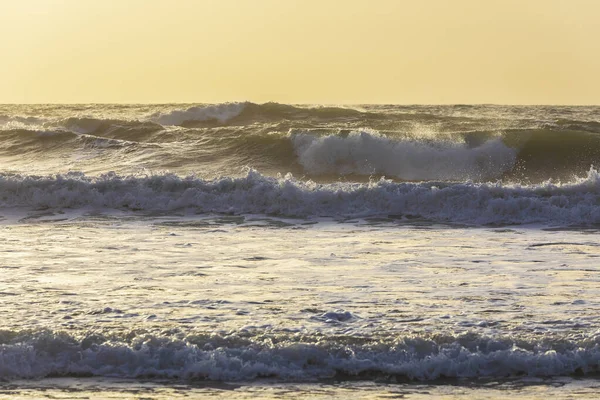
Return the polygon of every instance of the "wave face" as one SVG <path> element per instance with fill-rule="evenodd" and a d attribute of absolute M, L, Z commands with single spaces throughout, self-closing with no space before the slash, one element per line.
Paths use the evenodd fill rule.
<path fill-rule="evenodd" d="M 589 336 L 576 341 L 564 338 L 535 340 L 531 339 L 493 338 L 472 334 L 458 335 L 416 336 L 389 338 L 383 337 L 362 338 L 337 336 L 331 337 L 303 335 L 300 341 L 296 335 L 259 332 L 231 332 L 227 334 L 191 333 L 178 337 L 131 333 L 123 337 L 93 333 L 74 335 L 44 331 L 23 332 L 3 331 L 0 336 L 0 378 L 6 379 L 54 377 L 59 376 L 101 376 L 131 378 L 165 378 L 224 381 L 249 380 L 266 377 L 297 381 L 338 378 L 360 378 L 428 381 L 443 378 L 503 378 L 520 376 L 545 377 L 597 374 L 600 367 L 599 337 Z"/>
<path fill-rule="evenodd" d="M 245 177 L 208 180 L 191 177 L 182 178 L 175 175 L 156 175 L 141 177 L 126 177 L 110 174 L 94 177 L 73 173 L 51 177 L 4 175 L 0 177 L 0 205 L 5 208 L 26 207 L 34 209 L 76 209 L 89 207 L 144 212 L 171 212 L 185 210 L 201 213 L 266 214 L 288 217 L 390 217 L 404 219 L 422 218 L 435 221 L 472 224 L 509 224 L 536 223 L 570 225 L 589 225 L 600 224 L 600 174 L 592 168 L 585 178 L 566 184 L 513 185 L 476 183 L 446 183 L 442 182 L 404 183 L 382 180 L 366 183 L 342 183 L 320 184 L 296 180 L 290 175 L 273 179 L 250 169 Z"/>

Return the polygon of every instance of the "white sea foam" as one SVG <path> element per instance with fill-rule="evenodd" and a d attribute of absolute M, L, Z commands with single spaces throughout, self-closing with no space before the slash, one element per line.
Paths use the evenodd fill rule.
<path fill-rule="evenodd" d="M 335 135 L 320 136 L 310 132 L 291 132 L 290 136 L 300 163 L 308 173 L 317 175 L 336 174 L 383 175 L 409 180 L 429 180 L 433 179 L 444 180 L 492 179 L 500 177 L 514 166 L 517 155 L 516 150 L 507 146 L 499 139 L 490 140 L 477 147 L 469 147 L 465 144 L 448 141 L 434 143 L 412 139 L 396 139 L 382 135 L 375 131 L 352 132 L 345 136 Z"/>
<path fill-rule="evenodd" d="M 134 338 L 131 343 L 107 340 L 98 335 L 92 335 L 79 339 L 63 334 L 59 335 L 48 332 L 40 332 L 19 337 L 0 347 L 0 378 L 8 379 L 87 375 L 134 378 L 148 377 L 219 380 L 246 380 L 265 377 L 302 381 L 341 376 L 397 377 L 424 381 L 441 378 L 507 377 L 520 375 L 548 377 L 576 374 L 596 373 L 600 367 L 600 348 L 593 337 L 582 343 L 563 341 L 557 344 L 472 337 L 443 337 L 438 341 L 416 337 L 401 338 L 380 342 L 376 337 L 361 344 L 358 340 L 321 337 L 316 341 L 305 341 L 263 334 L 262 340 L 243 335 L 204 335 L 181 340 L 150 335 Z"/>
<path fill-rule="evenodd" d="M 0 175 L 0 204 L 3 208 L 22 207 L 61 209 L 66 208 L 95 207 L 139 211 L 157 211 L 166 212 L 190 208 L 199 213 L 274 214 L 282 216 L 316 217 L 321 216 L 344 217 L 362 217 L 388 215 L 413 217 L 417 216 L 433 220 L 477 224 L 513 224 L 532 223 L 565 224 L 600 224 L 600 173 L 591 168 L 586 177 L 566 184 L 548 182 L 537 185 L 507 185 L 500 183 L 398 183 L 383 179 L 366 184 L 352 183 L 319 184 L 295 180 L 291 175 L 281 178 L 266 177 L 251 169 L 245 177 L 204 180 L 191 177 L 183 178 L 173 175 L 155 175 L 140 177 L 122 177 L 115 174 L 108 174 L 95 178 L 76 173 L 47 177 Z"/>
<path fill-rule="evenodd" d="M 238 103 L 225 103 L 213 105 L 201 106 L 192 107 L 184 110 L 174 110 L 167 113 L 162 113 L 154 114 L 149 118 L 154 122 L 160 123 L 162 125 L 180 125 L 188 121 L 198 121 L 217 120 L 221 122 L 225 122 L 230 119 L 235 117 L 243 111 L 247 104 L 242 102 Z"/>

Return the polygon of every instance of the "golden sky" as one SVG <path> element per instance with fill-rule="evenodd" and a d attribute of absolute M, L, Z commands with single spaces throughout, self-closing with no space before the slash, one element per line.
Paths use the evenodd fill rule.
<path fill-rule="evenodd" d="M 142 103 L 239 101 L 301 103 L 400 103 L 600 104 L 600 0 L 199 0 L 0 0 L 0 103 Z"/>

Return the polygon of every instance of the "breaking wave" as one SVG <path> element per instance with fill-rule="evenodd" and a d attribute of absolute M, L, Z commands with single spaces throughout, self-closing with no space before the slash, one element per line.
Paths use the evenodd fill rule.
<path fill-rule="evenodd" d="M 161 146 L 172 142 L 184 151 L 177 151 L 177 161 L 181 168 L 198 168 L 198 150 L 213 160 L 227 160 L 227 165 L 237 170 L 246 165 L 267 172 L 305 174 L 310 177 L 334 181 L 343 176 L 363 177 L 380 176 L 409 181 L 434 180 L 459 181 L 473 180 L 481 182 L 500 179 L 516 182 L 542 182 L 550 178 L 568 180 L 589 170 L 590 166 L 600 164 L 600 136 L 592 133 L 539 130 L 511 130 L 504 132 L 472 132 L 428 138 L 421 138 L 402 132 L 379 132 L 372 130 L 291 130 L 286 133 L 265 131 L 255 132 L 239 129 L 192 129 L 167 133 L 160 125 L 148 122 L 70 118 L 62 128 L 40 130 L 26 129 L 7 130 L 0 132 L 0 152 L 6 155 L 21 156 L 24 151 L 45 152 L 47 157 L 52 156 L 51 150 L 77 150 L 91 141 L 115 144 L 138 144 L 140 149 L 148 150 L 146 144 Z M 155 168 L 170 168 L 173 161 L 159 152 L 154 156 Z M 227 176 L 233 170 L 227 169 L 222 172 Z M 106 170 L 115 169 L 107 164 Z"/>
<path fill-rule="evenodd" d="M 581 114 L 581 120 L 556 118 L 519 120 L 515 109 L 508 113 L 513 119 L 500 118 L 493 107 L 482 108 L 483 115 L 458 116 L 451 114 L 455 107 L 435 109 L 389 107 L 353 108 L 240 102 L 174 108 L 170 106 L 150 106 L 132 111 L 135 106 L 103 107 L 89 111 L 93 116 L 81 116 L 87 109 L 66 109 L 51 117 L 44 113 L 40 116 L 0 115 L 0 154 L 10 158 L 6 164 L 23 172 L 28 170 L 18 162 L 26 154 L 29 162 L 52 160 L 58 166 L 70 153 L 99 162 L 85 171 L 128 170 L 135 153 L 152 162 L 141 167 L 184 172 L 220 169 L 222 176 L 236 175 L 241 167 L 248 166 L 271 176 L 289 172 L 321 181 L 348 179 L 359 181 L 381 176 L 408 181 L 432 180 L 485 182 L 500 179 L 506 182 L 539 183 L 551 179 L 569 181 L 600 164 L 600 126 L 589 111 Z M 96 151 L 101 148 L 104 144 L 104 152 L 86 153 L 91 147 Z M 117 152 L 121 145 L 128 145 L 128 152 Z"/>
<path fill-rule="evenodd" d="M 465 144 L 450 141 L 430 143 L 412 139 L 395 139 L 373 132 L 351 132 L 345 136 L 335 135 L 319 136 L 309 133 L 294 133 L 290 136 L 300 163 L 309 174 L 319 175 L 326 174 L 345 175 L 349 174 L 387 176 L 408 180 L 466 180 L 473 179 L 482 180 L 499 178 L 514 166 L 517 156 L 517 151 L 503 143 L 501 139 L 489 140 L 476 147 L 470 147 Z"/>
<path fill-rule="evenodd" d="M 217 334 L 198 332 L 173 337 L 131 332 L 123 336 L 94 333 L 71 334 L 48 331 L 0 331 L 0 380 L 65 376 L 95 376 L 133 378 L 161 378 L 220 381 L 225 380 L 249 380 L 266 377 L 294 381 L 309 381 L 319 379 L 388 379 L 426 381 L 444 378 L 503 378 L 521 376 L 544 377 L 596 374 L 600 371 L 600 345 L 598 336 L 590 335 L 577 340 L 554 338 L 523 339 L 515 338 L 493 338 L 474 334 L 395 337 L 335 337 L 242 331 Z"/>
<path fill-rule="evenodd" d="M 359 217 L 392 216 L 396 218 L 422 218 L 435 221 L 474 224 L 515 224 L 538 223 L 556 225 L 581 225 L 600 224 L 600 173 L 591 168 L 586 177 L 565 184 L 548 182 L 534 185 L 511 185 L 500 183 L 447 183 L 441 182 L 399 183 L 384 179 L 367 183 L 339 183 L 322 184 L 294 179 L 291 175 L 277 178 L 264 176 L 250 169 L 244 177 L 207 180 L 190 177 L 182 178 L 175 175 L 119 176 L 113 173 L 95 177 L 88 177 L 80 173 L 43 177 L 0 174 L 0 206 L 4 208 L 27 207 L 37 209 L 57 209 L 91 207 L 134 211 L 163 212 L 167 213 L 185 209 L 201 213 L 266 214 L 288 217 Z"/>

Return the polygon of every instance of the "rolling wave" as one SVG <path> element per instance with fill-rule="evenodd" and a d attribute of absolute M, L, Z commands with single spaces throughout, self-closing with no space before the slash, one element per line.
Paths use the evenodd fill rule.
<path fill-rule="evenodd" d="M 503 141 L 508 145 L 519 150 L 515 168 L 511 172 L 513 177 L 526 181 L 541 181 L 551 178 L 568 180 L 574 175 L 580 174 L 591 167 L 600 165 L 600 134 L 583 131 L 560 131 L 544 129 L 534 129 L 530 130 L 510 130 L 504 133 Z"/>
<path fill-rule="evenodd" d="M 467 180 L 484 181 L 500 179 L 516 182 L 540 182 L 550 179 L 571 180 L 574 176 L 582 174 L 592 166 L 600 164 L 600 135 L 583 131 L 560 131 L 544 129 L 513 129 L 501 131 L 482 131 L 441 134 L 427 138 L 416 137 L 410 134 L 393 133 L 384 135 L 374 131 L 344 131 L 334 134 L 325 134 L 312 131 L 292 131 L 289 136 L 299 162 L 308 174 L 314 176 L 322 175 L 337 176 L 349 175 L 378 176 L 384 175 L 391 178 L 416 181 L 431 180 L 463 181 Z"/>
<path fill-rule="evenodd" d="M 148 118 L 162 125 L 183 125 L 184 123 L 191 122 L 217 121 L 223 123 L 239 115 L 249 103 L 224 103 L 222 104 L 203 106 L 195 106 L 182 110 L 178 109 L 165 113 L 155 113 Z"/>
<path fill-rule="evenodd" d="M 517 119 L 519 108 L 469 107 L 400 107 L 384 106 L 360 108 L 291 105 L 274 103 L 259 104 L 244 102 L 209 105 L 149 107 L 123 106 L 102 106 L 88 116 L 79 115 L 89 107 L 45 110 L 40 116 L 0 114 L 0 153 L 12 170 L 28 173 L 20 159 L 26 156 L 28 164 L 36 160 L 41 167 L 48 159 L 54 167 L 70 156 L 91 161 L 80 167 L 87 171 L 108 171 L 135 172 L 130 168 L 143 158 L 145 164 L 140 167 L 188 173 L 194 171 L 206 177 L 237 176 L 241 167 L 248 166 L 271 176 L 287 172 L 324 182 L 346 179 L 365 182 L 368 178 L 381 176 L 404 181 L 440 180 L 462 182 L 471 180 L 481 182 L 501 179 L 506 182 L 540 183 L 550 179 L 569 181 L 600 164 L 600 123 L 594 121 L 593 109 L 575 110 L 526 108 L 535 113 L 535 118 Z M 543 113 L 551 113 L 562 118 L 549 118 Z M 117 152 L 127 146 L 128 152 Z"/>
<path fill-rule="evenodd" d="M 259 104 L 248 102 L 240 103 L 226 103 L 202 106 L 196 106 L 185 109 L 176 109 L 167 113 L 155 113 L 148 118 L 163 125 L 178 125 L 189 126 L 199 122 L 206 122 L 223 124 L 228 123 L 233 124 L 272 121 L 287 119 L 298 120 L 315 118 L 333 120 L 338 118 L 357 117 L 364 117 L 368 116 L 384 118 L 386 116 L 359 110 L 352 108 L 323 106 L 305 107 L 276 103 L 269 103 Z"/>
<path fill-rule="evenodd" d="M 151 134 L 162 130 L 164 128 L 161 125 L 146 121 L 128 120 L 106 119 L 83 117 L 71 117 L 58 122 L 59 126 L 75 133 L 86 134 L 90 134 L 125 140 L 143 140 Z"/>
<path fill-rule="evenodd" d="M 154 160 L 154 168 L 171 168 L 175 165 L 182 169 L 194 169 L 201 173 L 203 162 L 224 163 L 223 175 L 235 174 L 242 166 L 250 166 L 272 175 L 291 172 L 323 181 L 334 181 L 342 177 L 361 179 L 383 176 L 404 181 L 442 180 L 451 181 L 490 181 L 500 179 L 513 182 L 542 182 L 548 179 L 569 180 L 586 172 L 592 165 L 600 165 L 600 134 L 579 131 L 559 131 L 542 129 L 466 132 L 420 137 L 411 133 L 388 131 L 382 133 L 372 130 L 292 129 L 286 132 L 240 128 L 192 128 L 168 132 L 158 125 L 147 122 L 109 121 L 79 118 L 66 120 L 64 124 L 70 128 L 41 130 L 21 129 L 0 131 L 0 154 L 17 157 L 27 152 L 53 157 L 54 151 L 58 154 L 89 148 L 99 149 L 103 146 L 108 151 L 124 146 L 149 152 L 149 145 L 155 146 L 156 155 L 146 154 Z M 177 163 L 162 150 L 166 145 L 177 149 Z"/>
<path fill-rule="evenodd" d="M 591 168 L 586 177 L 564 184 L 547 183 L 535 185 L 509 185 L 498 182 L 493 184 L 427 182 L 423 183 L 399 183 L 383 179 L 368 183 L 344 183 L 318 184 L 311 181 L 299 181 L 290 176 L 276 178 L 264 176 L 250 169 L 244 177 L 207 180 L 192 177 L 182 178 L 175 175 L 119 176 L 113 173 L 95 177 L 88 177 L 80 173 L 43 177 L 0 174 L 0 208 L 51 209 L 55 210 L 84 208 L 113 209 L 134 212 L 156 212 L 167 213 L 185 210 L 197 213 L 264 214 L 291 217 L 315 218 L 322 217 L 366 217 L 421 218 L 433 221 L 483 225 L 495 224 L 499 225 L 537 223 L 552 225 L 600 225 L 600 173 Z"/>
<path fill-rule="evenodd" d="M 2 132 L 0 136 L 0 142 L 2 145 L 0 152 L 8 153 L 14 155 L 23 155 L 25 151 L 36 152 L 44 152 L 43 155 L 50 156 L 52 150 L 65 151 L 65 147 L 70 145 L 72 149 L 81 147 L 104 148 L 118 148 L 124 146 L 133 144 L 133 142 L 126 140 L 81 133 L 77 133 L 67 130 L 40 130 L 17 129 Z"/>

